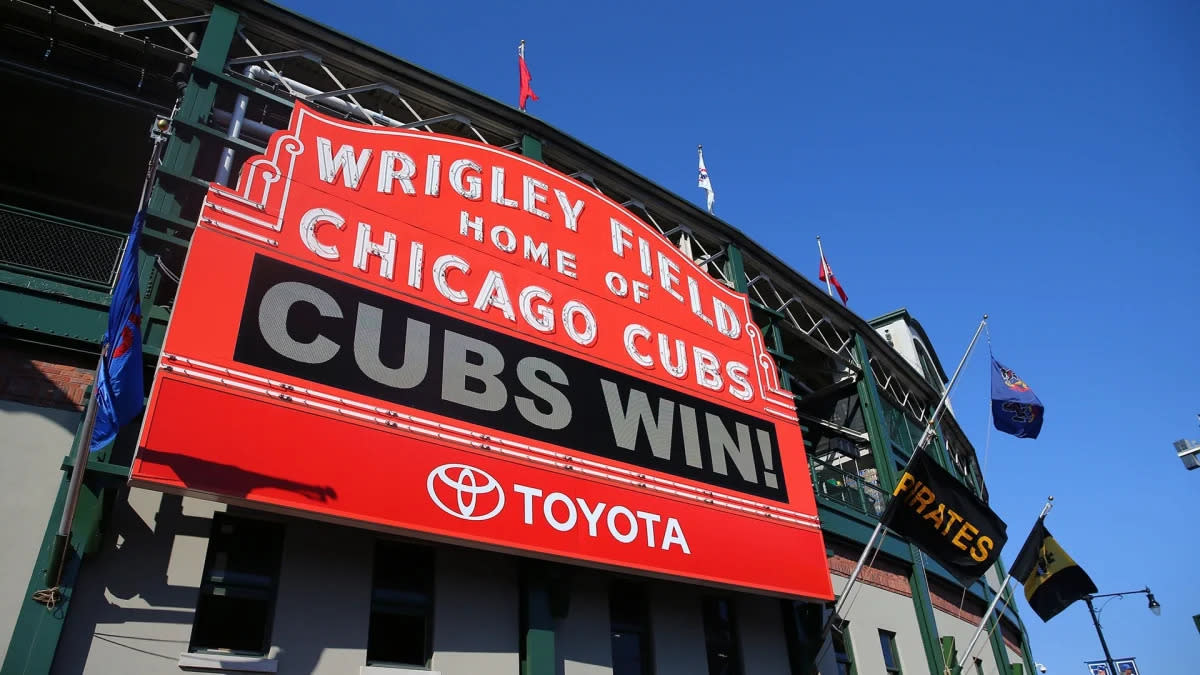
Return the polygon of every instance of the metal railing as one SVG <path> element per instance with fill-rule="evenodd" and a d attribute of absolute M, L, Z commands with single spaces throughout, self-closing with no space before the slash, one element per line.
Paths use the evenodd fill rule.
<path fill-rule="evenodd" d="M 127 237 L 98 227 L 0 203 L 0 266 L 23 272 L 107 291 L 112 286 Z"/>
<path fill-rule="evenodd" d="M 848 472 L 815 457 L 810 457 L 810 466 L 812 473 L 814 489 L 818 497 L 840 503 L 865 514 L 877 518 L 882 514 L 886 504 L 886 494 L 876 485 L 866 481 L 852 472 Z"/>

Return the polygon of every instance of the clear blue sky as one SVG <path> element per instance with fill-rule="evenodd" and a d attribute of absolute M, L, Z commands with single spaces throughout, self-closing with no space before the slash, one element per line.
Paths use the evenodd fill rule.
<path fill-rule="evenodd" d="M 1032 385 L 1047 407 L 1044 431 L 1036 441 L 987 434 L 987 348 L 975 354 L 954 398 L 957 414 L 984 463 L 993 506 L 1010 526 L 1010 562 L 1048 493 L 1057 499 L 1047 525 L 1105 593 L 1150 586 L 1164 607 L 1161 618 L 1150 615 L 1143 595 L 1110 602 L 1101 616 L 1114 657 L 1136 656 L 1145 675 L 1200 673 L 1200 637 L 1190 617 L 1200 612 L 1197 523 L 1200 471 L 1186 472 L 1170 446 L 1180 436 L 1200 437 L 1200 362 L 1197 358 L 1200 227 L 1200 3 L 1061 0 L 1053 3 L 762 3 L 697 1 L 689 3 L 384 3 L 373 0 L 287 1 L 295 10 L 492 97 L 516 104 L 516 43 L 523 38 L 538 95 L 529 112 L 698 204 L 695 145 L 702 142 L 717 197 L 715 212 L 813 279 L 818 266 L 814 236 L 821 234 L 831 263 L 858 314 L 870 318 L 904 305 L 923 323 L 948 369 L 958 360 L 981 313 L 990 313 L 994 353 Z M 1086 673 L 1083 663 L 1102 654 L 1084 604 L 1078 603 L 1045 625 L 1019 600 L 1035 656 L 1052 673 Z"/>

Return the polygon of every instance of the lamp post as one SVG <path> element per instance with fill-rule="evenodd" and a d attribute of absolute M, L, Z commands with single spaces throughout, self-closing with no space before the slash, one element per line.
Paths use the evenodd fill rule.
<path fill-rule="evenodd" d="M 1147 587 L 1143 589 L 1114 593 L 1088 595 L 1084 597 L 1099 638 L 1109 670 L 1109 675 L 1116 675 L 1115 668 L 1111 655 L 1102 631 L 1097 612 L 1093 605 L 1093 600 L 1097 598 L 1110 597 L 1121 597 L 1134 594 L 1145 594 L 1148 599 L 1148 609 L 1156 616 L 1161 615 L 1161 606 L 1150 589 Z"/>

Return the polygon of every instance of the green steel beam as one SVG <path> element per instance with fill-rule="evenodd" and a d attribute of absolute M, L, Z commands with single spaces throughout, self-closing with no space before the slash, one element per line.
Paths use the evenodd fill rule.
<path fill-rule="evenodd" d="M 195 64 L 208 72 L 222 70 L 237 29 L 239 18 L 237 14 L 219 5 L 214 5 Z M 180 125 L 189 128 L 201 127 L 211 112 L 220 84 L 210 76 L 193 74 L 189 78 L 180 107 L 175 118 Z M 175 175 L 192 176 L 202 141 L 196 137 L 183 138 L 176 134 L 169 141 L 163 157 L 162 168 Z M 182 202 L 176 195 L 173 188 L 160 183 L 151 200 L 151 207 L 155 212 L 174 217 L 181 216 Z"/>
<path fill-rule="evenodd" d="M 525 156 L 537 161 L 543 162 L 542 148 L 542 144 L 540 140 L 531 136 L 526 134 L 521 136 L 520 149 L 520 153 Z"/>
<path fill-rule="evenodd" d="M 727 262 L 725 266 L 726 277 L 732 280 L 734 289 L 743 294 L 748 293 L 748 284 L 745 275 L 743 257 L 739 248 L 731 243 L 726 246 L 726 254 Z"/>
<path fill-rule="evenodd" d="M 869 367 L 863 367 L 863 376 L 857 383 L 864 419 L 881 484 L 890 494 L 898 478 L 892 459 L 886 424 L 882 414 L 883 410 L 874 376 Z M 930 672 L 941 673 L 946 667 L 940 644 L 920 551 L 913 544 L 908 544 L 910 560 L 915 562 L 910 566 L 908 580 Z M 860 363 L 869 364 L 869 354 L 861 335 L 855 335 L 856 350 Z"/>

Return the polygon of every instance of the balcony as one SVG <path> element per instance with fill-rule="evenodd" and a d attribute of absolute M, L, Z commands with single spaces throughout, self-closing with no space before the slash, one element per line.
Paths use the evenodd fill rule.
<path fill-rule="evenodd" d="M 838 503 L 877 519 L 882 514 L 886 504 L 886 495 L 877 485 L 865 481 L 854 473 L 846 471 L 815 457 L 809 457 L 812 474 L 814 490 L 818 498 Z"/>
<path fill-rule="evenodd" d="M 95 226 L 34 212 L 0 203 L 0 267 L 24 274 L 106 292 L 112 286 L 127 237 Z"/>

